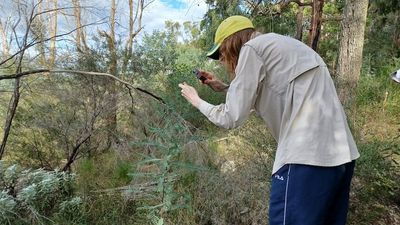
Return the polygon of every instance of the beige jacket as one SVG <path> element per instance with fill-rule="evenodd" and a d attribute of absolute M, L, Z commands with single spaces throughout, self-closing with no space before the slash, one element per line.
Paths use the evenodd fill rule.
<path fill-rule="evenodd" d="M 231 83 L 227 93 L 225 104 L 215 106 L 203 101 L 199 104 L 199 109 L 210 121 L 219 126 L 229 129 L 241 125 L 249 116 L 252 109 L 264 120 L 278 144 L 273 169 L 273 174 L 284 165 L 288 163 L 322 166 L 335 166 L 349 162 L 359 157 L 356 145 L 348 126 L 344 112 L 339 100 L 332 80 L 325 64 L 318 54 L 301 42 L 292 38 L 272 33 L 256 36 L 241 48 L 238 64 L 235 71 L 236 77 Z"/>

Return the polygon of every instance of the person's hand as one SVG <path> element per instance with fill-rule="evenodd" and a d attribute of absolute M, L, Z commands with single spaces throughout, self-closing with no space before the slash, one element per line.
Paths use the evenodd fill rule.
<path fill-rule="evenodd" d="M 215 75 L 212 74 L 208 72 L 204 71 L 200 71 L 200 74 L 206 78 L 203 82 L 205 84 L 206 84 L 212 89 L 217 92 L 221 92 L 226 90 L 229 86 L 216 78 Z"/>
<path fill-rule="evenodd" d="M 189 85 L 184 82 L 185 83 L 180 83 L 179 86 L 181 89 L 181 95 L 189 102 L 195 107 L 198 108 L 201 101 L 200 97 L 199 97 L 197 92 L 196 89 Z"/>

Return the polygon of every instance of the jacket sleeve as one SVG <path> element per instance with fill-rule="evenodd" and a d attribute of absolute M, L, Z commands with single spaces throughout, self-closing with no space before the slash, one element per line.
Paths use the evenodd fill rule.
<path fill-rule="evenodd" d="M 199 110 L 212 122 L 216 125 L 228 129 L 237 127 L 244 123 L 244 122 L 249 116 L 251 110 L 254 106 L 257 96 L 259 85 L 265 77 L 265 68 L 263 60 L 261 58 L 251 46 L 245 45 L 241 49 L 237 67 L 235 71 L 236 77 L 231 83 L 227 93 L 225 103 L 216 106 L 204 101 L 201 102 L 199 106 Z"/>

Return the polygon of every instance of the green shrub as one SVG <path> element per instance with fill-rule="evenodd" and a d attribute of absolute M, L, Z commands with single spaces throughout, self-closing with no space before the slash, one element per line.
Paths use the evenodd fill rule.
<path fill-rule="evenodd" d="M 353 191 L 352 204 L 350 208 L 349 220 L 349 224 L 360 224 L 365 225 L 374 223 L 372 221 L 386 220 L 385 215 L 390 214 L 390 208 L 384 206 L 395 205 L 400 197 L 400 184 L 398 181 L 400 178 L 399 170 L 399 166 L 392 162 L 390 153 L 394 150 L 399 149 L 400 145 L 398 140 L 394 139 L 393 141 L 382 142 L 378 141 L 373 141 L 359 145 L 359 149 L 361 156 L 356 162 L 355 177 L 353 180 Z"/>
<path fill-rule="evenodd" d="M 23 170 L 15 165 L 7 166 L 0 160 L 0 206 L 1 210 L 0 217 L 1 224 L 42 224 L 53 223 L 52 217 L 56 215 L 63 216 L 63 212 L 67 212 L 70 205 L 64 203 L 73 200 L 77 205 L 81 204 L 73 197 L 73 185 L 75 175 L 58 171 L 46 171 L 41 169 L 31 170 Z M 70 215 L 68 218 L 73 219 Z"/>

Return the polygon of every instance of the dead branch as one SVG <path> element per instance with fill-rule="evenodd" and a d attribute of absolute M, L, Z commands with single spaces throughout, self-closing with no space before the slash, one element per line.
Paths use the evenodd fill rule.
<path fill-rule="evenodd" d="M 88 141 L 92 134 L 92 132 L 90 132 L 86 137 L 77 143 L 74 147 L 72 151 L 72 154 L 70 155 L 66 164 L 63 168 L 62 171 L 69 171 L 72 164 L 75 160 L 79 153 L 79 150 L 82 145 L 83 144 L 87 141 Z"/>
<path fill-rule="evenodd" d="M 130 185 L 114 188 L 92 191 L 95 193 L 108 193 L 112 192 L 130 190 L 141 191 L 145 191 L 152 188 L 153 187 L 157 186 L 159 183 L 158 181 L 154 182 L 148 182 L 136 185 Z M 177 181 L 177 176 L 169 176 L 171 177 L 166 177 L 164 181 L 166 183 L 171 183 Z"/>

